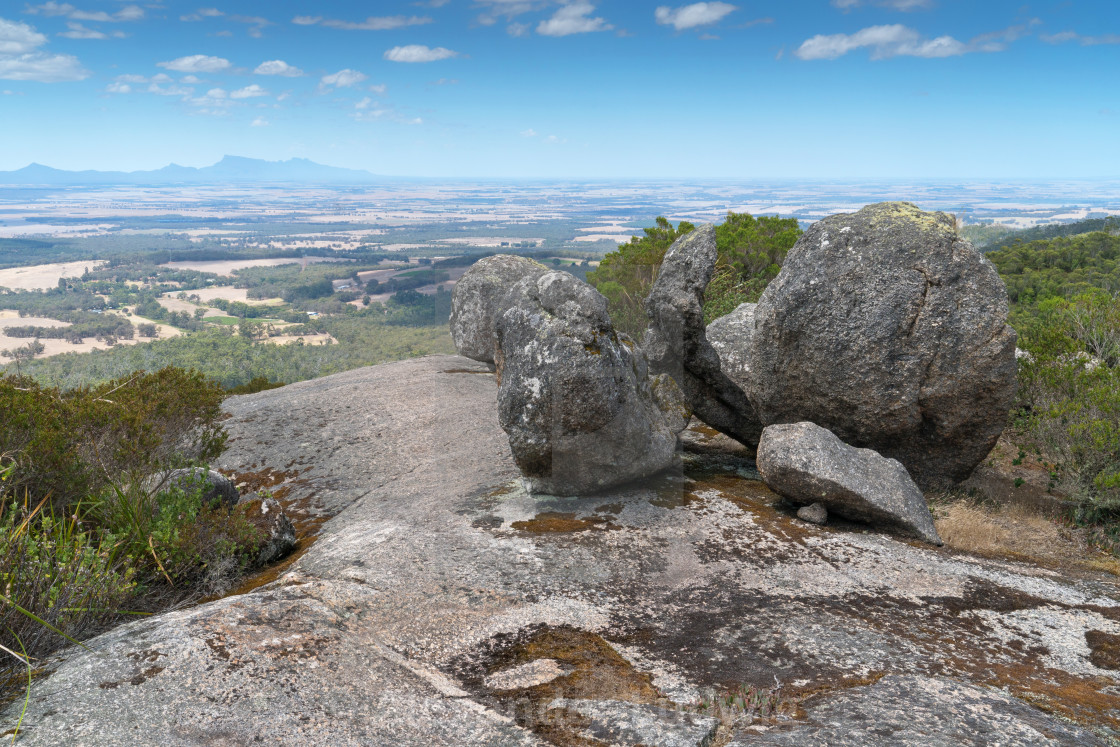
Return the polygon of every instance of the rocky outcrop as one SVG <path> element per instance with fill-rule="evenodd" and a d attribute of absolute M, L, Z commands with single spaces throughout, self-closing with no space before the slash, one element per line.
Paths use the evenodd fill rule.
<path fill-rule="evenodd" d="M 1085 730 L 1114 735 L 1120 726 L 1120 671 L 1114 642 L 1120 638 L 1120 584 L 1113 574 L 1086 569 L 1075 572 L 1004 558 L 993 560 L 868 533 L 834 531 L 794 520 L 779 498 L 753 477 L 753 463 L 744 448 L 708 448 L 699 437 L 683 455 L 685 482 L 629 486 L 591 497 L 564 499 L 526 495 L 496 413 L 493 378 L 484 365 L 458 356 L 433 356 L 362 369 L 225 400 L 230 447 L 215 466 L 230 475 L 275 468 L 288 504 L 302 502 L 326 520 L 318 539 L 279 576 L 274 568 L 248 593 L 133 621 L 88 642 L 35 678 L 17 745 L 110 747 L 224 745 L 548 745 L 548 706 L 559 699 L 689 704 L 714 684 L 743 683 L 765 692 L 781 680 L 781 699 L 803 708 L 741 730 L 740 744 L 788 738 L 794 745 L 863 744 L 1030 744 L 1026 727 L 1065 744 L 1093 744 Z M 3 710 L 1 732 L 14 727 L 23 709 L 23 697 Z M 527 679 L 495 676 L 535 662 Z M 580 705 L 590 723 L 606 710 Z M 642 718 L 674 721 L 651 707 Z"/>
<path fill-rule="evenodd" d="M 462 355 L 481 362 L 494 363 L 494 318 L 501 310 L 500 305 L 504 296 L 516 282 L 529 275 L 541 275 L 549 269 L 534 260 L 512 255 L 495 255 L 478 260 L 456 283 L 451 298 L 450 329 L 456 350 Z"/>
<path fill-rule="evenodd" d="M 702 302 L 704 293 L 715 267 L 717 256 L 715 228 L 706 224 L 677 239 L 666 252 L 658 277 L 644 304 L 651 323 L 642 341 L 654 373 L 668 373 L 680 386 L 695 416 L 716 429 L 741 442 L 752 446 L 757 444 L 762 426 L 746 393 L 722 371 L 720 357 L 706 337 Z"/>
<path fill-rule="evenodd" d="M 812 423 L 803 423 L 772 425 L 764 429 L 757 453 L 758 470 L 769 487 L 798 505 L 823 504 L 828 511 L 849 519 L 881 526 L 895 527 L 935 545 L 942 545 L 924 497 L 898 460 L 886 458 L 869 449 L 854 448 L 844 443 L 833 433 Z"/>
<path fill-rule="evenodd" d="M 872 448 L 902 462 L 923 489 L 962 481 L 992 448 L 1004 426 L 1016 389 L 1015 333 L 1007 324 L 1007 293 L 993 266 L 958 235 L 952 216 L 923 212 L 909 203 L 880 203 L 851 214 L 834 215 L 813 225 L 790 251 L 778 276 L 765 290 L 757 306 L 749 356 L 750 395 L 764 424 L 811 421 L 829 429 L 850 444 Z"/>
<path fill-rule="evenodd" d="M 687 422 L 687 409 L 674 383 L 667 376 L 651 384 L 645 356 L 629 339 L 615 333 L 608 316 L 606 299 L 591 287 L 568 273 L 555 271 L 523 278 L 510 291 L 496 320 L 497 362 L 501 383 L 498 394 L 498 419 L 508 435 L 513 456 L 531 491 L 559 495 L 585 494 L 664 470 L 675 460 L 678 433 Z"/>
<path fill-rule="evenodd" d="M 146 483 L 147 488 L 159 491 L 173 489 L 184 491 L 200 490 L 203 505 L 214 505 L 219 503 L 228 509 L 237 504 L 240 496 L 237 488 L 231 480 L 217 471 L 200 467 L 174 469 L 164 475 L 155 476 Z"/>
<path fill-rule="evenodd" d="M 722 373 L 741 389 L 747 391 L 750 385 L 750 363 L 749 356 L 754 328 L 755 303 L 743 303 L 730 313 L 714 320 L 706 327 L 705 335 L 718 355 Z"/>

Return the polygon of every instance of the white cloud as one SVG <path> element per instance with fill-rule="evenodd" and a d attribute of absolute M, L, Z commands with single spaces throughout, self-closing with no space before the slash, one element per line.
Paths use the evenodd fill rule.
<path fill-rule="evenodd" d="M 65 16 L 73 20 L 82 21 L 106 22 L 135 21 L 144 18 L 145 12 L 142 8 L 136 5 L 126 6 L 113 14 L 102 11 L 83 11 L 68 3 L 60 3 L 51 1 L 35 6 L 27 6 L 25 12 L 36 15 L 41 14 L 48 17 L 59 16 Z"/>
<path fill-rule="evenodd" d="M 856 49 L 870 48 L 872 60 L 885 59 L 898 56 L 910 56 L 926 58 L 941 58 L 979 52 L 989 53 L 1004 51 L 1009 44 L 1029 33 L 1030 28 L 1040 23 L 1039 19 L 1032 19 L 1025 23 L 977 36 L 965 43 L 947 35 L 931 39 L 924 38 L 915 30 L 900 24 L 884 25 L 869 27 L 852 34 L 817 35 L 803 42 L 793 54 L 803 60 L 835 59 Z"/>
<path fill-rule="evenodd" d="M 363 21 L 357 22 L 346 21 L 335 19 L 327 19 L 317 16 L 297 16 L 292 22 L 301 25 L 314 25 L 319 24 L 326 27 L 348 30 L 389 30 L 411 26 L 428 24 L 433 22 L 432 18 L 425 16 L 399 16 L 369 17 Z"/>
<path fill-rule="evenodd" d="M 185 75 L 181 80 L 181 82 L 189 84 L 197 84 L 201 82 L 201 81 L 197 76 L 193 75 Z"/>
<path fill-rule="evenodd" d="M 320 88 L 335 87 L 349 87 L 365 81 L 368 77 L 361 72 L 349 69 L 344 69 L 336 73 L 327 75 L 322 77 L 320 83 Z"/>
<path fill-rule="evenodd" d="M 531 128 L 520 132 L 520 135 L 524 137 L 535 137 L 538 133 Z"/>
<path fill-rule="evenodd" d="M 190 87 L 186 87 L 177 85 L 172 85 L 165 88 L 158 83 L 153 81 L 148 87 L 147 92 L 158 95 L 169 96 L 188 96 L 192 94 L 194 89 Z"/>
<path fill-rule="evenodd" d="M 565 138 L 561 138 L 553 134 L 551 134 L 544 138 L 544 142 L 551 144 L 560 144 L 568 142 Z"/>
<path fill-rule="evenodd" d="M 655 9 L 655 19 L 658 24 L 672 26 L 678 31 L 716 23 L 738 8 L 733 5 L 722 2 L 699 2 L 673 9 L 667 6 L 660 6 Z"/>
<path fill-rule="evenodd" d="M 576 0 L 575 2 L 567 3 L 557 10 L 553 16 L 545 21 L 541 21 L 536 30 L 538 34 L 549 36 L 564 36 L 573 34 L 611 30 L 613 26 L 600 17 L 594 18 L 588 17 L 595 9 L 593 5 L 585 0 Z"/>
<path fill-rule="evenodd" d="M 225 16 L 223 12 L 215 8 L 200 8 L 194 13 L 180 16 L 180 20 L 189 22 L 200 21 L 209 18 Z"/>
<path fill-rule="evenodd" d="M 59 82 L 83 80 L 91 74 L 82 67 L 78 59 L 71 55 L 54 54 L 37 49 L 46 43 L 47 38 L 29 25 L 0 18 L 0 79 L 19 80 L 42 82 Z"/>
<path fill-rule="evenodd" d="M 152 77 L 150 82 L 157 83 L 166 83 L 170 82 L 174 79 L 165 73 L 159 73 Z"/>
<path fill-rule="evenodd" d="M 259 97 L 268 95 L 268 91 L 256 84 L 252 84 L 243 88 L 234 91 L 229 94 L 232 99 L 242 99 Z"/>
<path fill-rule="evenodd" d="M 157 63 L 157 66 L 180 72 L 195 73 L 208 73 L 219 72 L 227 69 L 232 65 L 229 61 L 223 58 L 198 54 L 182 57 L 170 61 Z"/>
<path fill-rule="evenodd" d="M 832 0 L 832 5 L 845 11 L 867 4 L 883 7 L 904 12 L 932 8 L 934 4 L 933 0 L 869 0 Z"/>
<path fill-rule="evenodd" d="M 265 118 L 261 117 L 257 117 L 251 122 L 250 126 L 255 127 L 260 127 L 269 126 L 270 124 Z"/>
<path fill-rule="evenodd" d="M 384 95 L 387 90 L 387 84 L 375 84 L 369 86 L 368 90 L 378 95 Z"/>
<path fill-rule="evenodd" d="M 132 74 L 117 75 L 114 80 L 118 82 L 127 83 L 143 83 L 147 82 L 147 78 L 145 76 Z"/>
<path fill-rule="evenodd" d="M 518 23 L 510 23 L 507 27 L 507 32 L 510 36 L 521 37 L 527 36 L 531 28 L 528 24 Z"/>
<path fill-rule="evenodd" d="M 206 96 L 213 99 L 223 99 L 227 98 L 228 94 L 224 89 L 220 88 L 213 88 L 206 92 Z"/>
<path fill-rule="evenodd" d="M 68 31 L 64 32 L 60 32 L 57 36 L 74 39 L 94 39 L 101 40 L 109 38 L 107 34 L 97 30 L 84 27 L 82 24 L 75 22 L 67 22 Z"/>
<path fill-rule="evenodd" d="M 804 60 L 835 59 L 854 50 L 866 47 L 871 48 L 871 59 L 882 59 L 898 56 L 911 56 L 931 58 L 961 55 L 969 51 L 967 45 L 949 36 L 943 36 L 932 39 L 923 39 L 918 32 L 900 24 L 868 27 L 852 34 L 817 35 L 803 42 L 795 52 L 796 57 Z"/>
<path fill-rule="evenodd" d="M 428 83 L 432 86 L 455 85 L 459 83 L 459 79 L 449 78 L 442 78 Z"/>
<path fill-rule="evenodd" d="M 1050 35 L 1044 35 L 1040 36 L 1041 40 L 1050 44 L 1056 44 L 1073 41 L 1083 46 L 1105 45 L 1120 44 L 1120 34 L 1108 34 L 1093 36 L 1084 36 L 1072 31 L 1065 31 Z"/>
<path fill-rule="evenodd" d="M 384 53 L 384 59 L 395 62 L 412 63 L 423 63 L 441 60 L 458 56 L 459 53 L 442 47 L 430 48 L 424 45 L 405 45 L 391 48 Z"/>
<path fill-rule="evenodd" d="M 254 71 L 255 74 L 262 75 L 273 75 L 289 77 L 297 77 L 305 74 L 302 70 L 287 63 L 281 60 L 271 60 L 260 63 Z"/>
<path fill-rule="evenodd" d="M 115 82 L 108 85 L 105 90 L 107 93 L 126 94 L 131 92 L 131 87 L 129 84 L 120 82 Z"/>

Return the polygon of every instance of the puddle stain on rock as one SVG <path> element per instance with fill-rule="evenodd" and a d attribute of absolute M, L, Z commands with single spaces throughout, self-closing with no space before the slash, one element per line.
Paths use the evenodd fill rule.
<path fill-rule="evenodd" d="M 516 530 L 533 534 L 559 534 L 580 532 L 590 530 L 613 530 L 622 528 L 611 522 L 609 517 L 593 515 L 578 519 L 576 513 L 568 512 L 543 512 L 538 514 L 532 519 L 512 522 L 511 527 Z"/>
<path fill-rule="evenodd" d="M 560 698 L 576 700 L 614 700 L 634 703 L 663 704 L 667 701 L 652 683 L 652 676 L 636 669 L 599 635 L 569 626 L 534 625 L 512 634 L 499 634 L 486 641 L 474 651 L 456 659 L 451 666 L 462 686 L 482 702 L 513 718 L 518 724 L 553 744 L 566 746 L 601 744 L 579 734 L 590 723 L 583 715 L 547 706 L 554 700 Z M 497 690 L 487 687 L 487 680 L 498 673 L 542 659 L 553 660 L 564 673 L 544 683 L 512 690 Z"/>

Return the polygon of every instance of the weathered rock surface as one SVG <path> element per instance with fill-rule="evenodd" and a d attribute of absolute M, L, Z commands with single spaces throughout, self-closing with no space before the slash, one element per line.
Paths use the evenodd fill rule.
<path fill-rule="evenodd" d="M 1004 426 L 1016 388 L 1015 333 L 1007 324 L 1007 291 L 992 265 L 956 232 L 954 220 L 943 213 L 926 213 L 907 203 L 879 203 L 852 214 L 833 215 L 811 226 L 788 254 L 780 274 L 765 290 L 755 311 L 755 327 L 749 354 L 750 395 L 764 424 L 812 421 L 834 432 L 849 444 L 871 448 L 902 462 L 923 489 L 962 481 L 992 448 Z"/>
<path fill-rule="evenodd" d="M 665 254 L 658 277 L 645 302 L 645 308 L 651 322 L 642 342 L 653 372 L 669 374 L 680 386 L 696 417 L 718 430 L 745 444 L 756 446 L 762 426 L 746 393 L 721 370 L 720 357 L 706 336 L 702 302 L 717 261 L 715 226 L 705 224 L 676 240 Z"/>
<path fill-rule="evenodd" d="M 561 699 L 550 702 L 548 708 L 555 713 L 554 719 L 568 721 L 577 737 L 583 737 L 590 744 L 629 745 L 655 745 L 659 747 L 709 747 L 716 735 L 719 724 L 718 719 L 677 711 L 672 711 L 650 705 L 617 701 Z"/>
<path fill-rule="evenodd" d="M 239 500 L 239 491 L 232 481 L 217 471 L 198 467 L 171 470 L 164 479 L 153 478 L 153 487 L 163 490 L 174 488 L 185 491 L 202 489 L 202 501 L 208 505 L 218 501 L 227 508 L 232 508 Z"/>
<path fill-rule="evenodd" d="M 531 259 L 512 255 L 496 255 L 478 260 L 455 285 L 451 298 L 450 329 L 455 349 L 462 355 L 480 362 L 494 363 L 494 319 L 505 295 L 516 282 L 529 275 L 538 275 L 548 271 L 547 267 Z"/>
<path fill-rule="evenodd" d="M 828 430 L 813 423 L 771 425 L 764 429 L 757 453 L 757 465 L 765 483 L 773 490 L 799 505 L 824 504 L 828 511 L 846 518 L 871 524 L 897 528 L 935 545 L 942 545 L 923 495 L 901 464 L 872 450 L 849 446 Z"/>
<path fill-rule="evenodd" d="M 1115 576 L 979 557 L 796 521 L 756 478 L 745 449 L 733 450 L 724 436 L 695 438 L 685 453 L 684 482 L 638 487 L 582 498 L 532 497 L 523 491 L 496 413 L 493 378 L 482 365 L 457 356 L 434 356 L 364 369 L 225 400 L 232 443 L 217 466 L 228 473 L 283 471 L 289 501 L 306 500 L 332 516 L 315 542 L 274 582 L 241 595 L 129 623 L 94 639 L 34 683 L 19 745 L 192 745 L 547 745 L 541 714 L 554 699 L 692 702 L 701 688 L 740 682 L 766 688 L 781 680 L 783 697 L 863 698 L 862 709 L 838 708 L 825 720 L 808 699 L 798 744 L 828 744 L 843 729 L 876 743 L 875 724 L 858 718 L 870 712 L 889 726 L 886 706 L 869 711 L 893 675 L 948 678 L 972 686 L 1007 690 L 984 706 L 1011 739 L 1030 728 L 1064 743 L 1093 743 L 1057 717 L 1066 717 L 1104 737 L 1120 735 L 1120 665 L 1109 642 L 1120 639 L 1120 587 Z M 976 714 L 976 709 L 930 709 L 925 686 L 899 687 L 892 705 L 913 730 L 949 730 L 945 716 Z M 540 659 L 552 659 L 565 674 L 523 690 L 491 690 L 485 677 Z M 540 635 L 506 656 L 492 643 L 544 628 L 568 632 L 548 647 Z M 927 744 L 977 744 L 968 734 L 947 731 Z M 15 726 L 23 700 L 4 711 L 2 731 Z M 476 661 L 479 676 L 469 679 L 455 662 Z M 781 722 L 757 737 L 777 736 Z"/>
<path fill-rule="evenodd" d="M 755 303 L 743 303 L 732 312 L 711 322 L 704 333 L 719 357 L 721 371 L 736 385 L 746 392 L 750 384 L 749 374 L 750 368 L 749 356 L 754 327 Z"/>
<path fill-rule="evenodd" d="M 561 495 L 581 495 L 661 471 L 675 463 L 678 432 L 685 426 L 687 409 L 676 385 L 667 377 L 651 384 L 644 353 L 629 340 L 615 333 L 608 317 L 606 299 L 589 285 L 567 273 L 554 271 L 524 278 L 511 289 L 496 320 L 497 362 L 501 383 L 498 394 L 499 421 L 507 433 L 513 454 L 531 492 Z"/>
<path fill-rule="evenodd" d="M 752 732 L 726 746 L 768 745 L 848 747 L 890 746 L 895 747 L 928 747 L 932 745 L 970 745 L 977 747 L 992 745 L 1104 745 L 1103 741 L 1084 729 L 1044 718 L 1035 709 L 1001 692 L 940 678 L 890 675 L 869 686 L 826 697 L 809 708 L 808 723 L 786 730 L 774 729 L 763 732 Z"/>

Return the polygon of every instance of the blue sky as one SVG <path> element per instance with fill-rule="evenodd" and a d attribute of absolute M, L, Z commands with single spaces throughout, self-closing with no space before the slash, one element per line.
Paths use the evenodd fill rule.
<path fill-rule="evenodd" d="M 152 169 L 171 163 L 204 167 L 229 154 L 276 160 L 297 157 L 384 174 L 446 177 L 891 178 L 1008 178 L 1115 177 L 1120 175 L 1120 1 L 1065 0 L 1028 4 L 998 0 L 774 0 L 667 4 L 597 0 L 421 0 L 417 2 L 277 2 L 157 3 L 84 0 L 24 4 L 0 1 L 0 170 L 17 169 L 33 161 L 66 169 Z"/>

